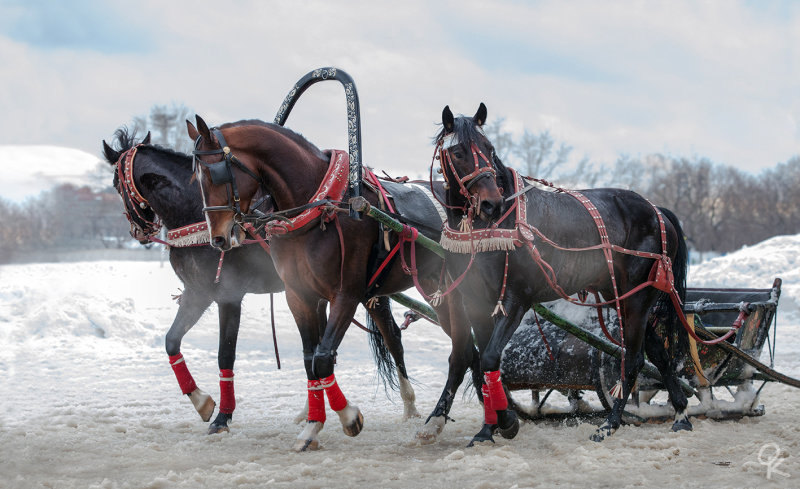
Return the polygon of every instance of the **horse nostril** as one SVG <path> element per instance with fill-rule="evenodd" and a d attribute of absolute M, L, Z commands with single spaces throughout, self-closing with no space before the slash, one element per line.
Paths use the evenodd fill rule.
<path fill-rule="evenodd" d="M 487 200 L 481 201 L 481 209 L 482 213 L 491 219 L 495 219 L 498 218 L 502 209 L 502 203 L 497 203 Z"/>
<path fill-rule="evenodd" d="M 221 236 L 214 236 L 212 239 L 212 246 L 219 249 L 223 248 L 226 242 L 225 238 Z"/>

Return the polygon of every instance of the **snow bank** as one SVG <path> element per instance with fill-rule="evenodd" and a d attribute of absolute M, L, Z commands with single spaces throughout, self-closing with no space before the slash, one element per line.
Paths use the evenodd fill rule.
<path fill-rule="evenodd" d="M 349 400 L 363 409 L 365 429 L 357 438 L 345 437 L 333 412 L 320 435 L 323 451 L 295 455 L 289 450 L 300 429 L 291 422 L 305 400 L 305 378 L 300 341 L 282 295 L 275 297 L 282 370 L 277 370 L 268 322 L 269 313 L 267 296 L 246 297 L 235 368 L 237 407 L 230 433 L 207 437 L 205 425 L 179 390 L 164 353 L 163 338 L 178 307 L 170 297 L 182 287 L 170 268 L 154 262 L 102 262 L 0 266 L 0 443 L 0 489 L 44 487 L 72 488 L 325 487 L 458 487 L 471 488 L 581 486 L 622 487 L 792 487 L 800 472 L 800 427 L 795 419 L 800 391 L 776 384 L 766 385 L 761 396 L 767 415 L 729 423 L 695 419 L 693 433 L 671 433 L 668 425 L 625 426 L 600 445 L 587 440 L 595 428 L 591 423 L 559 422 L 524 423 L 515 440 L 496 439 L 497 444 L 465 449 L 466 443 L 481 425 L 482 409 L 473 394 L 457 394 L 451 417 L 437 443 L 421 447 L 413 437 L 425 418 L 401 422 L 402 404 L 397 393 L 387 397 L 375 376 L 365 334 L 351 327 L 338 352 L 337 377 Z M 776 276 L 784 280 L 779 316 L 777 370 L 800 377 L 799 277 L 795 261 L 800 249 L 800 236 L 783 236 L 691 268 L 690 286 L 769 288 Z M 434 407 L 445 379 L 450 340 L 436 327 L 420 321 L 403 334 L 408 369 L 415 382 L 418 409 L 425 415 Z M 216 309 L 212 307 L 184 340 L 182 351 L 198 384 L 218 398 Z M 769 481 L 764 461 L 790 477 L 772 472 Z M 400 321 L 403 310 L 394 311 Z"/>

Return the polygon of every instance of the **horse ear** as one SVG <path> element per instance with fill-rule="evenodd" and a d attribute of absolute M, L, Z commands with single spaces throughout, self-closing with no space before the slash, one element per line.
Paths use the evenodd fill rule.
<path fill-rule="evenodd" d="M 199 136 L 199 133 L 193 124 L 187 119 L 186 121 L 187 131 L 189 137 L 192 141 L 196 141 Z"/>
<path fill-rule="evenodd" d="M 473 120 L 478 126 L 482 126 L 486 122 L 487 114 L 487 109 L 483 102 L 481 102 L 479 107 L 476 113 L 473 118 Z"/>
<path fill-rule="evenodd" d="M 443 109 L 442 116 L 442 123 L 444 127 L 446 133 L 453 132 L 454 128 L 454 118 L 453 114 L 448 105 Z"/>
<path fill-rule="evenodd" d="M 200 135 L 206 140 L 211 141 L 212 139 L 210 131 L 205 121 L 198 115 L 196 115 L 196 121 L 198 130 Z"/>
<path fill-rule="evenodd" d="M 103 152 L 105 157 L 109 164 L 114 165 L 118 160 L 121 152 L 116 151 L 107 144 L 105 140 L 102 141 L 103 147 Z"/>
<path fill-rule="evenodd" d="M 143 139 L 140 144 L 150 144 L 151 137 L 151 133 L 152 132 L 148 131 L 146 136 Z"/>

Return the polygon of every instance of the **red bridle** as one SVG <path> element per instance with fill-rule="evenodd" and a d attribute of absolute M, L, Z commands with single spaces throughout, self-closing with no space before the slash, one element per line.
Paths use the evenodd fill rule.
<path fill-rule="evenodd" d="M 450 156 L 448 149 L 458 143 L 454 143 L 444 147 L 448 139 L 447 135 L 436 145 L 435 156 L 438 152 L 441 168 L 441 172 L 448 186 L 450 185 L 450 181 L 448 177 L 448 167 L 459 186 L 459 193 L 466 199 L 468 203 L 472 203 L 473 198 L 469 191 L 471 187 L 481 179 L 489 176 L 496 177 L 496 172 L 490 160 L 483 154 L 474 141 L 470 141 L 470 149 L 472 153 L 474 166 L 473 171 L 462 177 L 460 177 Z M 487 164 L 482 167 L 479 160 L 482 160 Z M 467 203 L 462 207 L 463 211 L 467 209 Z M 446 207 L 453 208 L 457 208 L 443 203 Z"/>
<path fill-rule="evenodd" d="M 151 207 L 135 186 L 133 172 L 133 164 L 138 148 L 143 144 L 138 144 L 121 154 L 116 164 L 117 168 L 118 185 L 116 189 L 122 198 L 125 208 L 125 215 L 131 225 L 130 236 L 139 241 L 149 240 L 154 236 L 159 233 L 162 226 L 160 220 L 156 215 L 154 221 L 147 219 L 140 211 Z"/>

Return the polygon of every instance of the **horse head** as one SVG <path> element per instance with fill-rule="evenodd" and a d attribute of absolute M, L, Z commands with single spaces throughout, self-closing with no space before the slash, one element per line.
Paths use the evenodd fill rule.
<path fill-rule="evenodd" d="M 108 163 L 115 167 L 113 184 L 122 199 L 125 210 L 125 214 L 130 224 L 130 235 L 142 244 L 147 244 L 151 242 L 150 238 L 160 231 L 161 225 L 159 218 L 148 202 L 141 194 L 136 184 L 133 167 L 133 163 L 137 150 L 141 146 L 150 144 L 150 132 L 137 144 L 135 140 L 135 131 L 131 135 L 126 128 L 120 128 L 115 133 L 115 145 L 120 149 L 114 149 L 103 140 L 103 153 Z"/>
<path fill-rule="evenodd" d="M 472 212 L 483 220 L 488 222 L 498 219 L 502 213 L 504 204 L 502 192 L 496 181 L 496 170 L 493 163 L 494 157 L 494 148 L 484 133 L 482 127 L 486 120 L 487 108 L 482 102 L 473 118 L 463 116 L 455 118 L 448 105 L 442 112 L 442 130 L 436 138 L 437 151 L 442 173 L 447 183 L 449 204 L 468 212 Z"/>
<path fill-rule="evenodd" d="M 195 175 L 200 186 L 206 218 L 211 236 L 211 246 L 224 251 L 240 245 L 244 238 L 243 221 L 250 208 L 254 196 L 263 185 L 262 179 L 258 176 L 256 160 L 244 149 L 237 155 L 233 154 L 228 143 L 243 145 L 241 127 L 227 124 L 217 128 L 210 128 L 200 116 L 196 116 L 197 127 L 187 120 L 188 135 L 195 140 L 194 160 Z"/>

